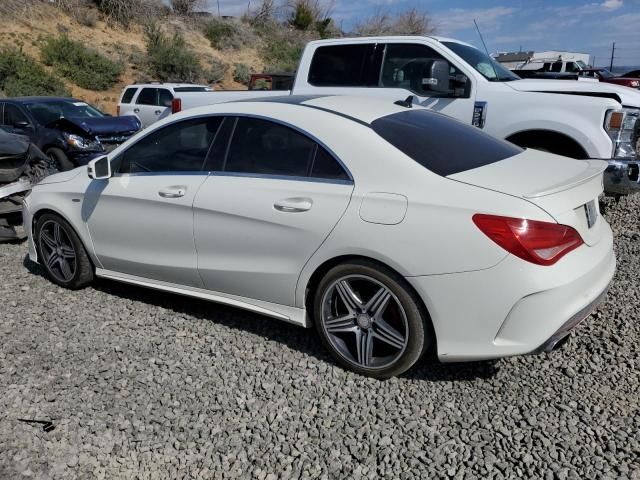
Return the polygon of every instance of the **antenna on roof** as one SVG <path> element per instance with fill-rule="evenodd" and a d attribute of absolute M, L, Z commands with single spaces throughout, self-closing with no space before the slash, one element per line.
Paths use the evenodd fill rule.
<path fill-rule="evenodd" d="M 480 30 L 477 23 L 475 19 L 473 19 L 474 24 L 478 33 L 486 53 L 490 60 L 491 60 L 488 50 Z M 489 62 L 493 70 L 496 80 L 498 77 L 498 75 L 494 65 L 493 66 L 493 62 Z"/>
<path fill-rule="evenodd" d="M 407 108 L 412 108 L 414 97 L 415 96 L 411 95 L 404 100 L 399 100 L 394 102 L 395 105 L 401 106 Z"/>

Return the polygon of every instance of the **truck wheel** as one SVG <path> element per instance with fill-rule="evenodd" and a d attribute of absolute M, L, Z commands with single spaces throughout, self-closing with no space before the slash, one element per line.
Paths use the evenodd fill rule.
<path fill-rule="evenodd" d="M 67 155 L 60 149 L 56 148 L 51 148 L 46 151 L 47 156 L 53 160 L 57 165 L 61 172 L 71 170 L 75 167 L 72 162 L 68 159 Z"/>

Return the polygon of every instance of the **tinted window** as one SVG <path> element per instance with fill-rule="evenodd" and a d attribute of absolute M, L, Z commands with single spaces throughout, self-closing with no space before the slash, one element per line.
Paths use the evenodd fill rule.
<path fill-rule="evenodd" d="M 224 164 L 224 160 L 231 135 L 236 121 L 235 117 L 226 117 L 223 121 L 221 126 L 216 134 L 213 145 L 210 149 L 204 169 L 207 171 L 222 171 Z"/>
<path fill-rule="evenodd" d="M 551 67 L 551 71 L 554 72 L 561 72 L 562 68 L 562 62 L 554 62 Z"/>
<path fill-rule="evenodd" d="M 441 176 L 446 176 L 494 163 L 522 152 L 520 148 L 505 141 L 496 139 L 476 128 L 462 123 L 444 115 L 423 110 L 412 110 L 379 118 L 372 123 L 372 128 L 383 138 L 424 167 Z"/>
<path fill-rule="evenodd" d="M 140 93 L 137 99 L 136 103 L 144 105 L 155 105 L 157 102 L 157 89 L 153 88 L 144 88 Z"/>
<path fill-rule="evenodd" d="M 430 76 L 428 71 L 434 60 L 445 59 L 441 55 L 431 48 L 424 45 L 414 44 L 387 44 L 380 81 L 380 86 L 394 88 L 402 88 L 421 95 L 448 95 L 458 88 L 463 88 L 462 73 L 453 64 L 449 63 L 449 93 L 430 92 L 424 84 L 425 77 Z"/>
<path fill-rule="evenodd" d="M 374 53 L 374 44 L 362 44 L 360 45 L 344 45 L 319 47 L 315 52 L 311 65 L 308 80 L 310 84 L 317 86 L 368 86 L 367 75 L 367 70 Z"/>
<path fill-rule="evenodd" d="M 342 167 L 325 149 L 320 146 L 318 146 L 313 163 L 310 176 L 316 178 L 343 180 L 348 180 L 349 178 L 346 172 Z"/>
<path fill-rule="evenodd" d="M 18 126 L 18 124 L 26 122 L 26 123 L 30 123 L 26 115 L 22 112 L 20 108 L 15 105 L 9 104 L 5 104 L 4 115 L 4 124 L 10 126 Z"/>
<path fill-rule="evenodd" d="M 125 90 L 125 91 L 122 98 L 121 103 L 126 104 L 130 104 L 137 90 L 137 88 L 129 88 Z"/>
<path fill-rule="evenodd" d="M 210 146 L 222 121 L 222 117 L 208 117 L 179 122 L 169 125 L 158 130 L 145 137 L 124 152 L 121 158 L 119 173 L 166 172 L 188 172 L 201 171 Z"/>
<path fill-rule="evenodd" d="M 167 107 L 171 107 L 171 102 L 172 104 L 173 97 L 172 93 L 168 90 L 164 89 L 160 89 L 158 90 L 159 94 L 159 98 L 158 105 L 160 106 Z"/>
<path fill-rule="evenodd" d="M 50 101 L 27 103 L 25 105 L 26 107 L 40 124 L 45 126 L 50 123 L 61 118 L 84 118 L 88 117 L 95 118 L 103 118 L 105 114 L 85 102 L 72 100 L 55 100 Z"/>
<path fill-rule="evenodd" d="M 269 121 L 244 117 L 238 119 L 231 143 L 224 170 L 230 172 L 294 176 L 306 176 L 314 150 L 315 143 L 307 137 L 288 127 Z"/>

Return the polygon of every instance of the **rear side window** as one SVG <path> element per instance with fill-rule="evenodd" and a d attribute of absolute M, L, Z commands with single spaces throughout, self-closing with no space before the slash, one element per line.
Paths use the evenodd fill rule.
<path fill-rule="evenodd" d="M 319 47 L 315 52 L 311 65 L 308 80 L 311 85 L 318 86 L 329 86 L 360 87 L 367 86 L 367 70 L 372 60 L 375 48 L 374 44 L 358 44 L 356 45 L 343 45 Z"/>
<path fill-rule="evenodd" d="M 124 93 L 122 98 L 121 101 L 122 104 L 130 104 L 137 90 L 137 88 L 127 88 Z"/>
<path fill-rule="evenodd" d="M 261 119 L 240 117 L 237 121 L 229 151 L 223 170 L 227 172 L 282 176 L 309 177 L 331 180 L 349 180 L 349 176 L 340 163 L 327 152 L 323 147 L 307 136 L 293 129 L 281 124 Z"/>
<path fill-rule="evenodd" d="M 143 105 L 156 105 L 157 101 L 157 89 L 153 88 L 143 88 L 138 97 L 136 103 Z"/>
<path fill-rule="evenodd" d="M 165 89 L 160 89 L 158 90 L 159 94 L 159 98 L 158 105 L 160 106 L 167 107 L 171 107 L 173 96 L 172 94 L 169 90 Z"/>
<path fill-rule="evenodd" d="M 522 149 L 508 142 L 494 138 L 477 128 L 462 123 L 444 115 L 424 110 L 409 110 L 377 119 L 371 125 L 376 133 L 422 166 L 441 176 L 448 176 L 497 162 L 521 153 Z"/>

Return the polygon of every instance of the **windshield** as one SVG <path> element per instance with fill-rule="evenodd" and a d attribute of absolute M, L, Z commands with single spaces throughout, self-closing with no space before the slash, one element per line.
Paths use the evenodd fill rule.
<path fill-rule="evenodd" d="M 582 61 L 581 60 L 577 60 L 575 63 L 581 68 L 579 69 L 586 69 L 588 68 L 587 64 L 586 64 Z"/>
<path fill-rule="evenodd" d="M 598 71 L 599 75 L 604 78 L 611 78 L 615 76 L 610 72 L 610 71 L 606 69 L 603 69 Z"/>
<path fill-rule="evenodd" d="M 104 113 L 84 102 L 71 100 L 58 100 L 56 101 L 38 102 L 26 103 L 25 105 L 35 118 L 39 124 L 46 125 L 61 118 L 87 118 L 85 117 L 100 118 L 105 117 Z"/>
<path fill-rule="evenodd" d="M 454 42 L 441 42 L 468 63 L 489 81 L 507 81 L 518 80 L 520 78 L 495 60 L 479 50 L 473 47 Z"/>

